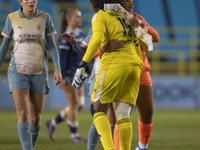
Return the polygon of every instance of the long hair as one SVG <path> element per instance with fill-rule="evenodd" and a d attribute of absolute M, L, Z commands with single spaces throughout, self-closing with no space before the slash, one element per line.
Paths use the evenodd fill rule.
<path fill-rule="evenodd" d="M 65 10 L 63 10 L 61 18 L 60 33 L 64 33 L 64 30 L 65 32 L 67 25 L 68 27 L 68 19 L 71 17 L 75 10 L 78 10 L 75 8 L 69 8 Z"/>

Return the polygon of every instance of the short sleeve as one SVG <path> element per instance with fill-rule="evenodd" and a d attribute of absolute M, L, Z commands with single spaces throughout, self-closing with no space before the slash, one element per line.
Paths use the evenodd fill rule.
<path fill-rule="evenodd" d="M 12 38 L 13 32 L 11 21 L 9 15 L 6 19 L 3 29 L 2 33 L 1 33 L 4 37 L 11 38 Z"/>
<path fill-rule="evenodd" d="M 46 23 L 46 29 L 45 30 L 46 36 L 50 36 L 56 34 L 57 33 L 55 29 L 55 27 L 52 20 L 51 16 L 48 14 L 48 15 Z"/>

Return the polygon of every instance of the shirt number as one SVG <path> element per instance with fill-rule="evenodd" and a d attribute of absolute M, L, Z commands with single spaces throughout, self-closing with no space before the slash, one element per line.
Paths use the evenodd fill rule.
<path fill-rule="evenodd" d="M 117 18 L 118 20 L 121 24 L 124 30 L 124 36 L 123 34 L 124 37 L 127 36 L 127 35 L 132 37 L 133 35 L 131 31 L 131 27 L 128 25 L 126 23 L 124 17 L 123 19 L 119 18 Z"/>

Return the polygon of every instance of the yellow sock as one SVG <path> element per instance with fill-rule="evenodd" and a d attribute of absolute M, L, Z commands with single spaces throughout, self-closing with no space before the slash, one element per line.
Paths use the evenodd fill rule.
<path fill-rule="evenodd" d="M 108 118 L 107 117 L 104 112 L 97 112 L 99 113 L 95 113 L 93 117 L 93 121 L 97 130 L 97 131 L 100 136 L 101 142 L 105 150 L 114 150 L 114 145 L 111 132 L 111 129 Z"/>
<path fill-rule="evenodd" d="M 118 127 L 119 133 L 119 146 L 120 148 L 118 149 L 123 150 L 129 150 L 131 149 L 132 135 L 132 122 L 130 118 L 131 117 L 124 117 L 124 118 L 117 120 Z"/>

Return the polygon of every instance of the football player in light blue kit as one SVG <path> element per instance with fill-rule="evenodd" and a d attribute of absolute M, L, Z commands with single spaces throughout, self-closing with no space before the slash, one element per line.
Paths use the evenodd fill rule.
<path fill-rule="evenodd" d="M 35 144 L 39 133 L 41 121 L 41 116 L 45 99 L 45 95 L 49 92 L 47 59 L 45 52 L 46 51 L 45 46 L 44 40 L 46 36 L 46 38 L 48 45 L 54 64 L 55 68 L 54 79 L 57 85 L 61 82 L 62 78 L 60 68 L 58 51 L 55 42 L 54 34 L 56 34 L 50 15 L 37 9 L 36 8 L 38 0 L 20 0 L 17 2 L 22 6 L 19 10 L 9 14 L 6 20 L 2 33 L 4 37 L 0 49 L 0 68 L 2 64 L 9 47 L 10 42 L 13 37 L 14 43 L 14 47 L 11 58 L 8 71 L 9 90 L 12 93 L 15 104 L 18 120 L 17 128 L 20 140 L 23 150 L 33 150 Z"/>

